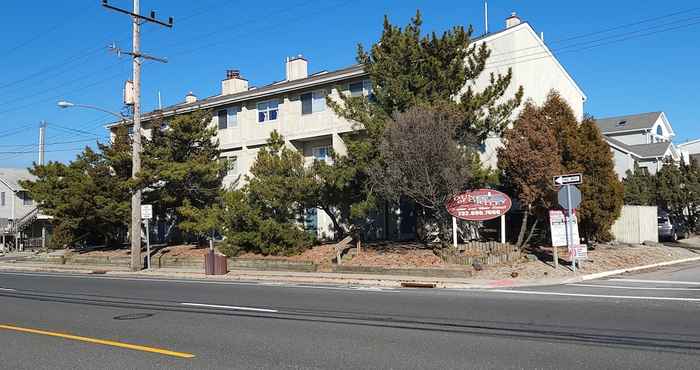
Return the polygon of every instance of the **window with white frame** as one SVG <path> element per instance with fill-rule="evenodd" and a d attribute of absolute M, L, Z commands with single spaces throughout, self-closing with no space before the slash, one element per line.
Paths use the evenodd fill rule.
<path fill-rule="evenodd" d="M 27 192 L 21 192 L 20 195 L 21 200 L 22 199 L 24 207 L 25 206 L 29 206 L 33 205 L 33 201 L 32 199 Z"/>
<path fill-rule="evenodd" d="M 326 96 L 325 91 L 320 90 L 300 95 L 300 99 L 302 104 L 302 115 L 306 115 L 314 113 L 321 112 L 326 110 Z"/>
<path fill-rule="evenodd" d="M 228 115 L 227 110 L 220 110 L 217 112 L 218 122 L 218 129 L 220 130 L 227 129 L 228 127 Z"/>
<path fill-rule="evenodd" d="M 279 100 L 277 99 L 261 102 L 257 104 L 258 116 L 258 122 L 274 121 L 278 118 L 279 108 Z"/>
<path fill-rule="evenodd" d="M 363 81 L 358 81 L 360 82 L 350 83 L 349 86 L 350 96 L 353 97 L 359 97 L 364 95 L 364 86 Z"/>
<path fill-rule="evenodd" d="M 5 192 L 1 192 L 0 195 L 0 206 L 6 206 L 6 194 Z"/>
<path fill-rule="evenodd" d="M 373 91 L 372 84 L 370 80 L 363 80 L 358 82 L 350 83 L 349 86 L 350 97 L 356 97 L 367 96 L 371 98 L 373 97 Z"/>
<path fill-rule="evenodd" d="M 314 160 L 329 162 L 331 161 L 331 146 L 327 145 L 323 146 L 320 146 L 312 148 L 312 153 Z"/>

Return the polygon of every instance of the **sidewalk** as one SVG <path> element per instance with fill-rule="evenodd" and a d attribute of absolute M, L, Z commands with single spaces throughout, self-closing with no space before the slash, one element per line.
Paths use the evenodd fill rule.
<path fill-rule="evenodd" d="M 0 261 L 0 271 L 25 272 L 56 272 L 82 274 L 97 274 L 125 278 L 156 278 L 224 282 L 228 281 L 267 282 L 285 284 L 340 285 L 353 285 L 396 288 L 401 287 L 428 287 L 458 289 L 482 289 L 528 287 L 566 284 L 601 278 L 628 272 L 688 262 L 700 261 L 700 257 L 692 257 L 652 264 L 602 272 L 565 277 L 555 277 L 535 279 L 508 279 L 492 280 L 461 278 L 440 278 L 392 275 L 332 273 L 316 272 L 269 271 L 243 270 L 232 270 L 227 275 L 205 276 L 202 270 L 189 268 L 164 268 L 131 272 L 127 268 L 83 265 L 79 267 L 67 265 L 56 265 L 41 263 L 18 262 L 12 263 Z"/>

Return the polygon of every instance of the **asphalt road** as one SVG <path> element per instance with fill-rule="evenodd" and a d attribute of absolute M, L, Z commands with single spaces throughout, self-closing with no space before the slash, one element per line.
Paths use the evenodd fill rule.
<path fill-rule="evenodd" d="M 685 264 L 648 272 L 565 286 L 487 291 L 412 289 L 375 289 L 352 287 L 319 287 L 239 283 L 209 283 L 188 281 L 125 279 L 112 277 L 37 273 L 0 273 L 0 369 L 144 369 L 148 368 L 187 369 L 390 369 L 697 369 L 700 365 L 700 264 Z"/>

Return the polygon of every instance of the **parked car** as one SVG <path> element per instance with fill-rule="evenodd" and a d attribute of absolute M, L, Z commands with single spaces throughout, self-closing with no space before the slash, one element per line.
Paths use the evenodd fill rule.
<path fill-rule="evenodd" d="M 668 212 L 664 211 L 658 211 L 658 230 L 659 240 L 674 241 L 688 237 L 688 229 L 685 224 L 681 221 L 675 220 L 670 216 Z"/>

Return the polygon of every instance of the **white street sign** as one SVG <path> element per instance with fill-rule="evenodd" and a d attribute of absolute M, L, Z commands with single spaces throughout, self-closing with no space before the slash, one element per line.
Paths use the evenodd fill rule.
<path fill-rule="evenodd" d="M 552 246 L 565 246 L 569 245 L 567 238 L 567 232 L 565 212 L 561 210 L 550 210 L 549 215 L 551 231 Z M 572 244 L 577 245 L 579 244 L 579 236 L 577 220 L 575 213 L 571 221 L 572 225 Z"/>
<path fill-rule="evenodd" d="M 582 174 L 578 173 L 576 174 L 570 174 L 555 176 L 553 179 L 555 186 L 561 186 L 568 185 L 581 184 L 582 182 Z"/>
<path fill-rule="evenodd" d="M 585 245 L 576 245 L 570 248 L 569 249 L 570 258 L 578 260 L 583 260 L 587 259 L 587 245 L 583 244 Z"/>
<path fill-rule="evenodd" d="M 141 205 L 141 218 L 144 219 L 151 219 L 153 218 L 152 205 L 148 204 L 144 204 L 146 205 Z"/>

